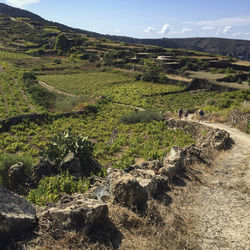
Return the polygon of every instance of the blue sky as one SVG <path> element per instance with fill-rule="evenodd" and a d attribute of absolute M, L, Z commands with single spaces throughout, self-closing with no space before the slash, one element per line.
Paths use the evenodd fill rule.
<path fill-rule="evenodd" d="M 250 40 L 250 0 L 70 0 L 9 0 L 1 1 L 0 2 L 6 3 L 12 6 L 20 7 L 33 12 L 49 20 L 59 22 L 70 26 L 104 34 L 121 35 L 142 38 L 160 38 L 164 37 L 168 38 L 179 37 L 220 37 Z"/>

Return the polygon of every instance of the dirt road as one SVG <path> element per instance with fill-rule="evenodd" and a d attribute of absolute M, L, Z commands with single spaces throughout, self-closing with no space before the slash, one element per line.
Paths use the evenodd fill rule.
<path fill-rule="evenodd" d="M 215 128 L 223 129 L 229 132 L 235 144 L 231 149 L 221 154 L 215 161 L 212 168 L 205 173 L 203 179 L 203 183 L 195 196 L 190 209 L 194 217 L 193 220 L 195 227 L 195 232 L 198 245 L 203 249 L 250 249 L 250 136 L 224 124 L 217 124 L 215 123 L 201 122 L 205 125 Z"/>
<path fill-rule="evenodd" d="M 41 81 L 38 81 L 41 86 L 51 91 L 52 92 L 66 96 L 75 98 L 79 98 L 79 96 L 65 92 L 57 89 L 52 86 L 45 83 Z"/>

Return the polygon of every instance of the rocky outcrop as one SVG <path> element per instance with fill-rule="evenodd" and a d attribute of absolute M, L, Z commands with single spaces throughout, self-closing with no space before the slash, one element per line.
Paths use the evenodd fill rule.
<path fill-rule="evenodd" d="M 36 211 L 32 204 L 22 197 L 10 191 L 5 188 L 0 186 L 0 248 L 14 238 L 19 237 L 33 228 L 35 224 L 36 218 Z"/>
<path fill-rule="evenodd" d="M 186 92 L 194 90 L 203 89 L 205 89 L 207 91 L 233 91 L 238 89 L 236 88 L 230 87 L 222 85 L 217 84 L 206 79 L 204 79 L 194 78 L 189 84 L 185 90 Z"/>
<path fill-rule="evenodd" d="M 232 124 L 234 126 L 239 128 L 240 130 L 245 131 L 246 129 L 247 124 L 250 124 L 250 111 L 242 112 L 236 109 L 230 112 L 229 119 L 230 124 Z"/>
<path fill-rule="evenodd" d="M 28 177 L 25 174 L 24 168 L 24 164 L 22 162 L 18 162 L 10 167 L 8 171 L 8 178 L 9 188 L 10 186 L 11 190 L 15 190 L 14 191 L 18 189 L 18 186 L 23 185 L 24 185 L 27 180 Z"/>
<path fill-rule="evenodd" d="M 45 159 L 41 158 L 39 164 L 35 166 L 33 171 L 30 177 L 29 182 L 31 186 L 36 187 L 37 187 L 40 180 L 41 179 L 44 177 L 50 176 L 56 174 L 55 164 L 50 161 L 47 159 Z"/>
<path fill-rule="evenodd" d="M 59 165 L 59 168 L 58 166 L 59 171 L 67 171 L 71 174 L 76 174 L 80 172 L 81 172 L 81 164 L 79 158 L 74 155 L 74 153 L 70 152 L 69 152 L 62 161 Z"/>
<path fill-rule="evenodd" d="M 191 134 L 196 141 L 196 147 L 200 147 L 204 151 L 208 150 L 210 151 L 215 149 L 218 150 L 224 150 L 230 147 L 232 143 L 232 141 L 230 138 L 230 134 L 224 130 L 216 129 L 215 129 L 208 127 L 196 122 L 188 122 L 183 120 L 167 119 L 166 122 L 167 126 L 172 127 L 170 128 L 176 129 L 185 130 L 185 132 Z"/>
<path fill-rule="evenodd" d="M 76 194 L 69 196 L 70 195 L 65 196 L 58 202 L 54 205 L 43 210 L 39 215 L 39 220 L 48 220 L 57 228 L 69 230 L 76 230 L 78 231 L 87 230 L 96 225 L 103 223 L 107 220 L 108 216 L 108 206 L 102 202 L 92 199 L 86 199 L 86 196 L 81 194 Z"/>
<path fill-rule="evenodd" d="M 101 166 L 99 162 L 93 159 L 91 159 L 85 162 L 86 161 L 80 161 L 80 160 L 74 153 L 70 152 L 69 152 L 60 163 L 58 167 L 57 168 L 57 173 L 59 173 L 62 171 L 67 171 L 72 175 L 78 178 L 79 177 L 86 176 L 90 176 L 91 174 L 95 174 L 99 172 L 100 171 L 102 166 Z"/>

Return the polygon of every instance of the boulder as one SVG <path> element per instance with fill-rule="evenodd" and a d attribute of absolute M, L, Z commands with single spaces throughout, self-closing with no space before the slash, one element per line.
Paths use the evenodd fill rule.
<path fill-rule="evenodd" d="M 118 171 L 114 171 L 109 174 L 108 177 L 108 181 L 109 191 L 113 197 L 114 201 L 118 202 L 130 208 L 136 208 L 139 210 L 143 210 L 146 206 L 149 196 L 147 190 L 147 188 L 141 186 L 140 184 L 133 175 Z"/>
<path fill-rule="evenodd" d="M 53 163 L 47 159 L 40 159 L 40 162 L 35 166 L 33 171 L 30 177 L 30 182 L 31 186 L 36 187 L 37 187 L 40 180 L 41 179 L 44 177 L 51 176 L 57 173 L 56 172 L 56 171 L 54 163 Z"/>
<path fill-rule="evenodd" d="M 108 208 L 106 204 L 97 200 L 91 199 L 86 199 L 85 195 L 79 194 L 75 194 L 71 196 L 68 195 L 63 197 L 52 207 L 45 208 L 40 214 L 39 217 L 41 219 L 48 218 L 53 224 L 53 225 L 60 229 L 81 231 L 82 230 L 87 230 L 93 226 L 99 224 L 103 223 L 108 217 Z"/>
<path fill-rule="evenodd" d="M 69 152 L 62 161 L 59 165 L 59 172 L 60 170 L 65 171 L 69 171 L 70 174 L 77 174 L 81 172 L 82 172 L 81 164 L 79 158 L 74 155 L 74 153 L 70 152 Z"/>
<path fill-rule="evenodd" d="M 218 150 L 225 149 L 229 147 L 231 143 L 230 140 L 230 134 L 227 132 L 223 130 L 216 129 L 216 130 L 212 139 L 212 141 L 214 148 Z"/>
<path fill-rule="evenodd" d="M 185 151 L 183 151 L 180 147 L 176 146 L 173 146 L 169 155 L 168 156 L 163 158 L 163 166 L 160 170 L 160 174 L 167 176 L 170 181 L 174 178 L 174 176 L 181 172 L 181 170 L 185 168 L 184 161 L 185 155 Z"/>
<path fill-rule="evenodd" d="M 29 231 L 34 227 L 36 219 L 36 211 L 34 206 L 22 197 L 16 194 L 1 186 L 0 187 L 0 248 L 10 240 L 14 238 L 19 237 L 25 233 Z"/>
<path fill-rule="evenodd" d="M 24 164 L 22 162 L 18 162 L 18 163 L 13 165 L 9 168 L 8 175 L 8 181 L 10 185 L 10 187 L 14 189 L 17 188 L 18 185 L 23 184 L 24 184 L 27 178 L 24 173 Z"/>
<path fill-rule="evenodd" d="M 94 193 L 97 199 L 100 201 L 107 202 L 105 201 L 109 200 L 111 195 L 108 189 L 107 190 L 107 186 L 103 185 L 99 187 L 95 190 L 95 192 Z"/>

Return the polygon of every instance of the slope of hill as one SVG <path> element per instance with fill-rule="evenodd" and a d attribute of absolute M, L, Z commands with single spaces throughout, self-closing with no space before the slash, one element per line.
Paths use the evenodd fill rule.
<path fill-rule="evenodd" d="M 19 8 L 15 8 L 5 4 L 1 3 L 0 4 L 0 13 L 11 16 L 16 17 L 26 17 L 34 19 L 32 20 L 45 21 L 45 19 L 44 19 L 38 15 L 37 15 L 33 13 Z"/>
<path fill-rule="evenodd" d="M 229 56 L 244 60 L 250 61 L 250 41 L 244 40 L 231 39 L 215 38 L 179 38 L 165 39 L 167 38 L 159 39 L 142 39 L 120 36 L 105 35 L 89 31 L 73 28 L 60 23 L 52 22 L 47 21 L 41 17 L 28 11 L 16 8 L 11 7 L 5 4 L 0 3 L 0 13 L 14 17 L 26 17 L 43 22 L 46 22 L 47 25 L 55 26 L 65 31 L 66 30 L 84 34 L 97 38 L 105 38 L 121 42 L 160 46 L 163 47 L 177 49 L 179 48 L 204 52 Z"/>

